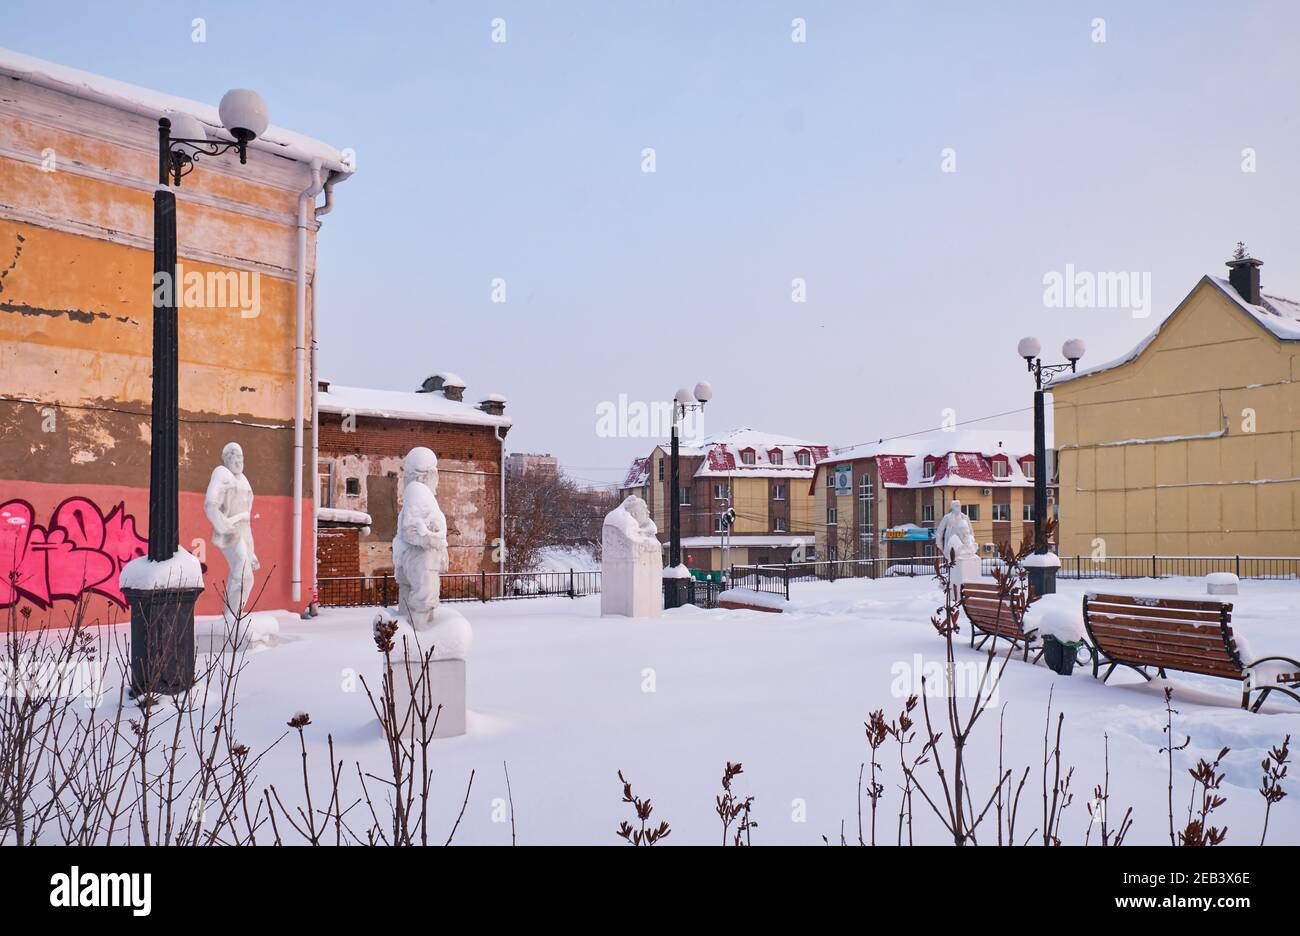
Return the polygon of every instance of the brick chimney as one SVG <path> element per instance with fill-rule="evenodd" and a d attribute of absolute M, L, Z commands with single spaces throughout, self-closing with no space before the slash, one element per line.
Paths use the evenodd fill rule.
<path fill-rule="evenodd" d="M 465 389 L 465 383 L 453 374 L 442 374 L 442 392 L 447 399 L 459 402 L 463 402 L 463 396 Z"/>
<path fill-rule="evenodd" d="M 1227 263 L 1229 270 L 1229 281 L 1244 301 L 1252 305 L 1261 305 L 1262 301 L 1261 295 L 1260 268 L 1263 262 L 1249 256 L 1244 243 L 1239 242 L 1232 258 Z"/>
<path fill-rule="evenodd" d="M 425 379 L 417 393 L 429 393 L 441 391 L 448 400 L 463 401 L 463 395 L 465 388 L 464 381 L 458 376 L 449 372 L 440 372 Z"/>
<path fill-rule="evenodd" d="M 500 416 L 504 415 L 504 409 L 507 401 L 505 397 L 499 394 L 491 394 L 478 404 L 478 408 L 486 413 L 496 416 Z"/>

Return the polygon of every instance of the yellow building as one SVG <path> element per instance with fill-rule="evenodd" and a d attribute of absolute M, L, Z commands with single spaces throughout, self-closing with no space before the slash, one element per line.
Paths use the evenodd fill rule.
<path fill-rule="evenodd" d="M 692 569 L 705 571 L 723 568 L 722 516 L 729 507 L 735 511 L 727 558 L 728 564 L 771 563 L 813 558 L 816 542 L 815 500 L 809 486 L 817 461 L 829 452 L 824 444 L 789 438 L 745 427 L 679 446 L 683 561 Z M 663 542 L 669 541 L 671 457 L 669 445 L 659 445 L 648 456 L 634 460 L 620 489 L 621 496 L 635 494 L 645 499 Z"/>
<path fill-rule="evenodd" d="M 818 558 L 838 560 L 878 560 L 935 555 L 933 528 L 955 499 L 969 520 L 982 556 L 994 556 L 1001 545 L 1016 548 L 1033 538 L 1033 482 L 1035 470 L 1032 433 L 1012 430 L 979 430 L 936 434 L 932 437 L 887 440 L 837 452 L 819 461 L 811 487 L 816 521 Z"/>
<path fill-rule="evenodd" d="M 1205 275 L 1154 332 L 1125 358 L 1059 381 L 1053 389 L 1060 478 L 1061 555 L 1300 555 L 1300 534 L 1296 521 L 1300 507 L 1300 304 L 1260 293 L 1260 262 L 1243 255 L 1229 262 L 1229 279 Z"/>

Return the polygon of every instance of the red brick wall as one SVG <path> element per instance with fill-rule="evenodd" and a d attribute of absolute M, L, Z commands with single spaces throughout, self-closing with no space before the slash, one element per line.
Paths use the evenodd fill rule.
<path fill-rule="evenodd" d="M 318 532 L 318 578 L 353 576 L 360 575 L 358 528 L 320 528 Z"/>
<path fill-rule="evenodd" d="M 500 493 L 501 445 L 492 427 L 361 416 L 355 417 L 352 431 L 344 431 L 340 414 L 322 413 L 319 434 L 320 458 L 336 458 L 349 455 L 369 458 L 371 476 L 382 473 L 380 459 L 402 459 L 413 447 L 424 446 L 433 450 L 439 458 L 439 501 L 449 523 L 449 559 L 452 572 L 496 571 L 497 565 L 493 558 L 493 541 L 500 537 Z M 367 553 L 370 566 L 391 568 L 391 560 L 376 559 L 375 548 L 383 552 L 392 532 L 376 530 L 359 538 L 359 549 Z M 472 533 L 458 525 L 457 517 L 472 518 Z M 322 556 L 319 576 L 325 576 L 325 561 Z"/>

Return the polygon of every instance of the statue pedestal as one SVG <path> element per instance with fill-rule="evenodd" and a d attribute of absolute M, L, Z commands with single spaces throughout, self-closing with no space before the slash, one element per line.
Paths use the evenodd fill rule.
<path fill-rule="evenodd" d="M 393 662 L 393 698 L 398 720 L 402 721 L 413 702 L 418 709 L 428 706 L 431 738 L 448 738 L 465 734 L 467 730 L 466 660 L 472 641 L 472 628 L 459 610 L 444 604 L 437 607 L 429 624 L 414 632 L 406 621 L 399 620 L 399 629 L 394 637 Z M 426 679 L 423 668 L 423 658 L 432 650 Z M 432 725 L 433 715 L 441 704 L 436 726 Z M 414 730 L 419 741 L 420 727 L 417 720 Z M 408 724 L 407 738 L 411 730 Z"/>
<path fill-rule="evenodd" d="M 403 721 L 404 715 L 413 701 L 412 685 L 415 691 L 414 702 L 418 708 L 424 708 L 427 700 L 432 738 L 446 738 L 464 735 L 467 729 L 466 678 L 466 661 L 462 659 L 431 660 L 427 672 L 427 686 L 422 681 L 422 659 L 412 650 L 412 655 L 404 658 L 395 655 L 393 661 L 393 699 L 399 722 Z M 407 727 L 407 739 L 413 727 L 416 739 L 420 740 L 421 725 L 413 712 L 412 724 Z M 436 712 L 436 725 L 432 723 Z"/>
<path fill-rule="evenodd" d="M 981 578 L 981 561 L 978 556 L 957 556 L 954 560 L 951 575 L 951 581 L 954 586 L 959 586 L 964 583 L 975 582 Z"/>
<path fill-rule="evenodd" d="M 639 559 L 621 558 L 601 561 L 601 616 L 617 615 L 638 618 L 659 618 L 662 612 L 663 594 L 660 564 L 651 557 L 643 557 Z"/>

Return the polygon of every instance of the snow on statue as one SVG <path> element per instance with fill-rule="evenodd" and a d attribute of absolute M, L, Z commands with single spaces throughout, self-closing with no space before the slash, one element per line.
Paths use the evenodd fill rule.
<path fill-rule="evenodd" d="M 222 464 L 214 468 L 205 496 L 204 511 L 213 528 L 212 541 L 221 551 L 227 563 L 228 573 L 222 618 L 229 624 L 239 621 L 250 629 L 253 641 L 265 640 L 278 631 L 278 625 L 270 615 L 245 615 L 245 605 L 253 592 L 255 574 L 261 567 L 255 552 L 251 523 L 252 518 L 253 490 L 244 473 L 245 461 L 241 446 L 231 441 L 222 450 Z"/>
<path fill-rule="evenodd" d="M 429 627 L 440 599 L 440 573 L 448 571 L 447 528 L 446 519 L 437 502 L 437 459 L 433 450 L 417 446 L 407 453 L 404 464 L 403 504 L 398 517 L 397 532 L 392 548 L 396 579 L 399 589 L 399 611 L 417 631 Z"/>
<path fill-rule="evenodd" d="M 662 609 L 662 546 L 659 541 L 657 528 L 650 516 L 645 501 L 635 495 L 631 495 L 605 517 L 602 529 L 602 570 L 601 615 L 623 615 L 631 617 L 658 618 Z"/>
<path fill-rule="evenodd" d="M 940 521 L 935 531 L 935 542 L 941 546 L 944 556 L 950 560 L 960 557 L 968 557 L 977 555 L 977 547 L 969 519 L 961 510 L 960 500 L 953 500 L 948 511 Z"/>

